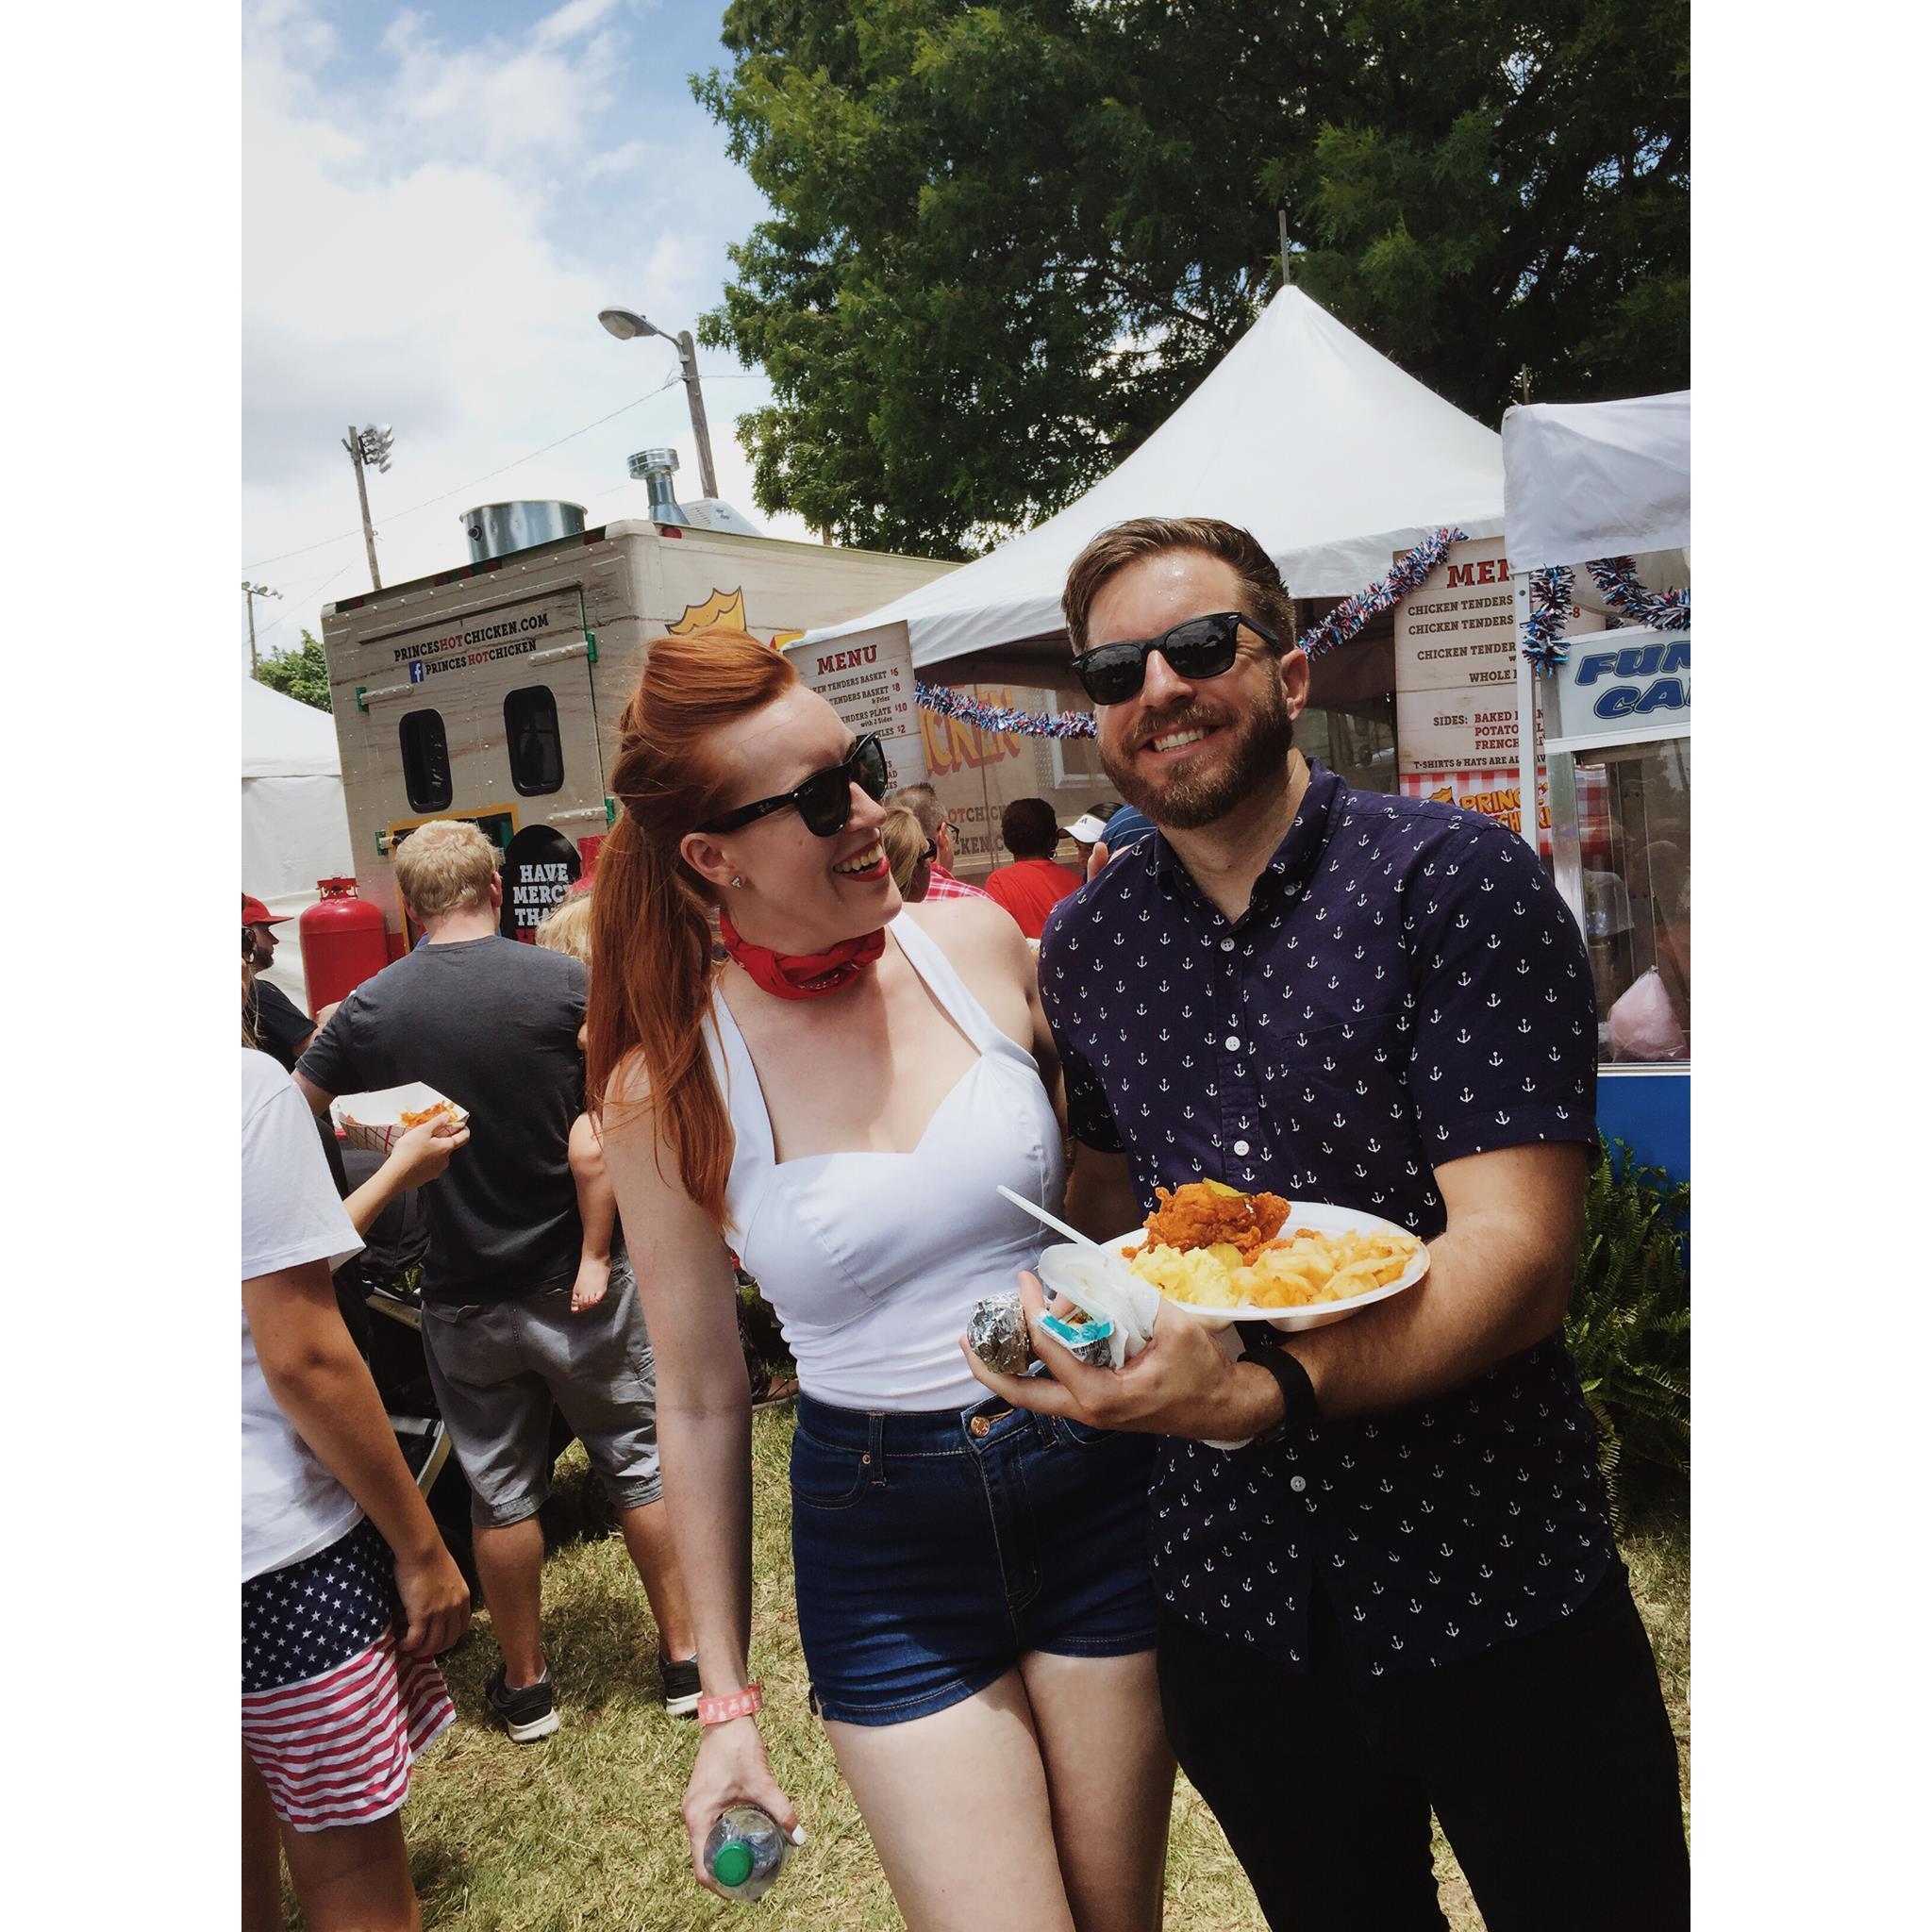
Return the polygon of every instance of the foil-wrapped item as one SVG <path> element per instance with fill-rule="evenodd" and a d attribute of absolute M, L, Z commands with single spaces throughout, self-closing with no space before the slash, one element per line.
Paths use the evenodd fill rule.
<path fill-rule="evenodd" d="M 1018 1292 L 983 1297 L 974 1305 L 967 1327 L 968 1346 L 994 1373 L 1017 1375 L 1025 1374 L 1034 1360 L 1024 1310 Z"/>

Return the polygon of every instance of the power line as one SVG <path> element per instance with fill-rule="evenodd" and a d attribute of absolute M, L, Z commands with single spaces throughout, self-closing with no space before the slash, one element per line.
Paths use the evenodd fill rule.
<path fill-rule="evenodd" d="M 603 425 L 654 398 L 683 379 L 679 371 L 653 390 L 588 425 L 490 472 L 405 509 L 386 514 L 382 520 L 387 525 L 447 500 L 451 496 L 467 493 L 482 483 L 531 460 Z M 358 535 L 359 530 L 354 528 L 330 538 L 243 565 L 244 572 L 251 572 L 268 564 L 312 552 Z M 704 378 L 708 381 L 752 378 L 756 372 L 738 372 Z"/>
<path fill-rule="evenodd" d="M 323 594 L 331 584 L 350 568 L 354 558 L 318 581 L 320 586 L 308 595 L 319 603 Z M 286 611 L 259 629 L 258 638 L 264 637 L 280 624 L 287 621 L 294 613 Z M 308 596 L 301 601 L 310 601 Z"/>
<path fill-rule="evenodd" d="M 480 476 L 402 510 L 386 513 L 382 522 L 389 524 L 446 500 L 451 496 L 468 492 L 478 484 L 545 453 L 602 425 L 653 398 L 680 378 L 674 375 L 658 388 L 622 406 L 606 416 L 544 446 Z M 308 553 L 357 535 L 357 530 L 352 529 L 337 536 L 243 566 L 249 570 L 269 563 Z"/>

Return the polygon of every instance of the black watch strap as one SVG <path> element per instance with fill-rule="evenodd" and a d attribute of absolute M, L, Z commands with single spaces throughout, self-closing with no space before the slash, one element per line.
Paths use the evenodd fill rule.
<path fill-rule="evenodd" d="M 1255 1440 L 1265 1443 L 1280 1441 L 1289 1429 L 1318 1420 L 1319 1410 L 1312 1384 L 1305 1368 L 1289 1349 L 1278 1344 L 1257 1344 L 1251 1342 L 1238 1359 L 1259 1366 L 1274 1378 L 1283 1395 L 1284 1409 L 1282 1421 Z"/>

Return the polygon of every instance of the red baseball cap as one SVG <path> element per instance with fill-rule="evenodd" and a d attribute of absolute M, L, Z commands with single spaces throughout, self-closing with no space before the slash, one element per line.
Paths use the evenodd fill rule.
<path fill-rule="evenodd" d="M 258 899 L 244 893 L 242 897 L 242 924 L 246 925 L 288 923 L 293 915 L 274 915 L 264 903 Z"/>

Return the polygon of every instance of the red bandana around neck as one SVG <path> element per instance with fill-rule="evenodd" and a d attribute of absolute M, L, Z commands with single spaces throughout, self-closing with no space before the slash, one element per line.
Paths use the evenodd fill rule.
<path fill-rule="evenodd" d="M 886 940 L 883 926 L 866 935 L 844 941 L 824 953 L 798 956 L 784 954 L 743 941 L 726 912 L 719 908 L 722 940 L 728 956 L 742 967 L 759 988 L 777 997 L 793 1000 L 821 997 L 842 989 L 881 956 Z"/>

